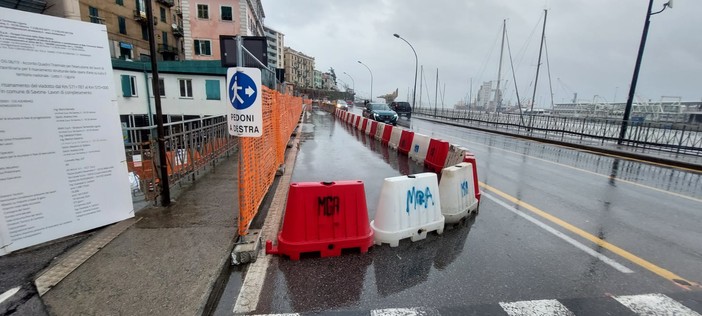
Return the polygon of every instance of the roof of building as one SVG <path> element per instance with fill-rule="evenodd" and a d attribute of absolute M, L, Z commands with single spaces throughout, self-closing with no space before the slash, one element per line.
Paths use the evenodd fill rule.
<path fill-rule="evenodd" d="M 157 65 L 159 73 L 175 73 L 188 74 L 211 75 L 219 75 L 226 76 L 227 68 L 221 66 L 221 60 L 187 60 L 183 61 L 159 61 Z M 113 69 L 144 71 L 151 72 L 151 63 L 147 61 L 129 61 L 118 59 L 112 59 L 112 65 Z"/>

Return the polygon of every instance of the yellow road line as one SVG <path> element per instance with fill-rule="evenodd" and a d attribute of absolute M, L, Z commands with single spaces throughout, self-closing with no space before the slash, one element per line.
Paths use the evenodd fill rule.
<path fill-rule="evenodd" d="M 512 151 L 505 149 L 487 145 L 477 142 L 460 139 L 462 141 L 487 147 L 521 156 L 526 156 L 533 159 L 576 170 L 590 174 L 606 178 L 609 178 L 610 176 L 587 170 L 556 162 L 549 160 L 532 156 L 517 152 Z M 669 191 L 649 186 L 642 184 L 619 178 L 616 178 L 616 181 L 629 184 L 659 192 L 668 194 L 693 201 L 702 203 L 702 199 L 700 199 L 682 194 Z M 444 133 L 438 132 L 434 132 L 452 138 L 459 139 L 459 138 Z M 620 157 L 613 155 L 607 155 L 624 159 L 631 159 L 624 157 Z M 593 153 L 594 154 L 600 154 L 598 153 Z"/>
<path fill-rule="evenodd" d="M 694 282 L 689 281 L 674 273 L 658 266 L 627 251 L 585 231 L 557 217 L 535 207 L 483 182 L 479 182 L 480 186 L 495 194 L 496 194 L 509 201 L 538 215 L 547 220 L 604 248 L 662 277 L 671 281 L 675 284 L 689 290 L 689 287 L 680 283 L 686 283 L 697 286 Z"/>

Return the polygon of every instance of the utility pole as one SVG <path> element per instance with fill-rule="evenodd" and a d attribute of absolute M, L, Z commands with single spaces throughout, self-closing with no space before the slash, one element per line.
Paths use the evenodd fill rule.
<path fill-rule="evenodd" d="M 420 109 L 422 106 L 422 90 L 423 92 L 422 83 L 424 78 L 423 75 L 423 66 L 422 64 L 421 69 L 420 83 L 419 105 Z"/>
<path fill-rule="evenodd" d="M 636 62 L 631 84 L 620 130 L 620 134 L 617 142 L 620 146 L 625 138 L 631 111 L 641 64 L 649 27 L 650 23 L 650 16 L 663 12 L 668 7 L 672 7 L 672 0 L 664 4 L 663 9 L 654 13 L 651 13 L 653 2 L 653 0 L 649 0 L 648 8 L 639 48 Z"/>
<path fill-rule="evenodd" d="M 163 124 L 162 110 L 159 90 L 160 88 L 157 63 L 156 49 L 152 5 L 151 0 L 145 1 L 149 36 L 148 41 L 149 41 L 150 59 L 152 71 L 152 91 L 154 98 L 156 113 L 157 135 L 158 159 L 158 166 L 161 191 L 161 205 L 165 207 L 170 206 L 170 192 L 169 179 L 167 165 L 167 158 L 165 144 L 165 130 Z"/>

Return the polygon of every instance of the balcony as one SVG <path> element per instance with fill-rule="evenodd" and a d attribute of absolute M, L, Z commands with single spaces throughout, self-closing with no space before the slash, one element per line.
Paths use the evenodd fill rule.
<path fill-rule="evenodd" d="M 173 7 L 174 5 L 174 1 L 172 0 L 156 0 L 156 2 L 164 5 L 169 7 Z"/>
<path fill-rule="evenodd" d="M 91 23 L 100 24 L 105 24 L 105 19 L 98 16 L 91 16 L 93 15 L 89 16 L 90 20 Z"/>
<path fill-rule="evenodd" d="M 176 15 L 182 18 L 183 16 L 182 8 L 181 6 L 177 6 L 175 9 Z"/>
<path fill-rule="evenodd" d="M 179 25 L 173 28 L 173 34 L 176 38 L 180 38 L 184 36 L 184 31 L 182 26 Z"/>
<path fill-rule="evenodd" d="M 178 50 L 177 47 L 172 46 L 164 44 L 158 44 L 158 52 L 162 54 L 178 54 Z"/>
<path fill-rule="evenodd" d="M 147 16 L 145 11 L 138 10 L 134 10 L 134 19 L 138 22 L 143 23 L 147 23 Z"/>

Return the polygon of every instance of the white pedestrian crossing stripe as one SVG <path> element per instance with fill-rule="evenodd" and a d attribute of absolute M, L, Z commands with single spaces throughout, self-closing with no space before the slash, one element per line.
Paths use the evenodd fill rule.
<path fill-rule="evenodd" d="M 661 294 L 647 294 L 643 295 L 635 295 L 614 297 L 613 298 L 639 315 L 665 315 L 688 316 L 700 316 L 700 314 L 665 295 Z"/>
<path fill-rule="evenodd" d="M 499 304 L 508 315 L 513 316 L 552 315 L 555 316 L 573 316 L 575 315 L 557 300 L 534 300 L 532 301 L 522 301 L 506 303 L 501 301 Z"/>
<path fill-rule="evenodd" d="M 637 315 L 646 316 L 672 315 L 679 316 L 702 316 L 702 315 L 668 296 L 654 293 L 650 294 L 619 296 L 612 296 L 611 298 Z M 526 301 L 504 302 L 499 303 L 500 308 L 510 316 L 534 316 L 538 315 L 561 316 L 575 316 L 577 314 L 567 308 L 564 304 L 557 300 L 552 299 L 550 300 L 536 300 Z M 426 316 L 441 315 L 442 308 L 418 307 L 413 308 L 388 308 L 371 310 L 367 313 L 372 316 Z M 473 306 L 468 305 L 460 307 L 471 314 L 476 314 Z M 300 314 L 270 314 L 268 315 L 284 316 L 305 315 L 305 313 Z M 449 314 L 456 314 L 456 308 L 454 307 Z M 602 301 L 598 301 L 592 304 L 598 304 Z M 484 308 L 484 305 L 476 308 Z M 492 309 L 490 313 L 495 313 Z"/>

